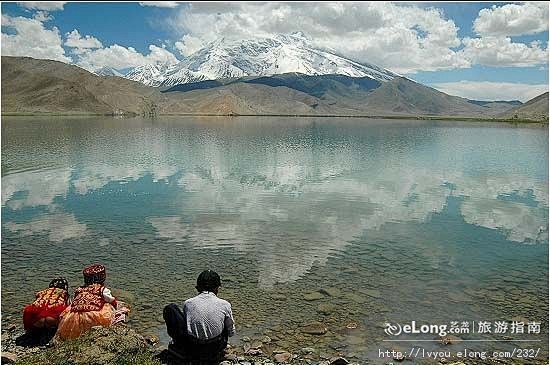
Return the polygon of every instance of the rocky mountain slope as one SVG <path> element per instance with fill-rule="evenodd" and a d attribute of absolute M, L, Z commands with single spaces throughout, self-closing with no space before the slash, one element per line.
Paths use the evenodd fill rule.
<path fill-rule="evenodd" d="M 448 95 L 405 78 L 396 76 L 388 81 L 381 81 L 368 77 L 353 77 L 341 75 L 325 75 L 313 76 L 296 73 L 268 76 L 235 78 L 205 81 L 180 85 L 164 90 L 148 86 L 119 77 L 94 75 L 79 67 L 55 61 L 16 57 L 2 57 L 2 113 L 83 113 L 116 114 L 130 113 L 147 115 L 168 114 L 217 114 L 221 115 L 250 114 L 277 115 L 418 115 L 490 117 L 499 114 L 516 106 L 515 102 L 479 102 Z"/>
<path fill-rule="evenodd" d="M 326 110 L 341 113 L 345 115 L 363 114 L 368 115 L 430 115 L 491 117 L 522 104 L 517 101 L 480 102 L 449 95 L 402 77 L 394 77 L 391 81 L 381 82 L 368 77 L 357 78 L 340 75 L 328 75 L 312 76 L 294 73 L 280 75 L 257 77 L 247 77 L 236 79 L 211 80 L 177 85 L 163 91 L 164 94 L 178 92 L 183 94 L 195 90 L 197 95 L 201 94 L 197 90 L 217 89 L 222 90 L 231 84 L 233 90 L 237 90 L 236 85 L 264 85 L 269 86 L 276 90 L 287 88 L 299 91 L 318 99 L 319 101 L 310 105 L 316 105 L 317 111 Z"/>
<path fill-rule="evenodd" d="M 93 74 L 79 67 L 55 61 L 41 60 L 25 57 L 10 57 L 2 56 L 1 90 L 2 94 L 2 112 L 44 112 L 97 113 L 104 114 L 108 113 L 127 112 L 141 113 L 147 109 L 151 98 L 160 93 L 156 90 L 135 82 L 118 77 L 101 77 Z"/>
<path fill-rule="evenodd" d="M 501 115 L 503 118 L 516 119 L 524 119 L 535 120 L 548 121 L 549 117 L 549 94 L 550 93 L 546 92 L 530 100 L 524 104 L 507 111 Z"/>

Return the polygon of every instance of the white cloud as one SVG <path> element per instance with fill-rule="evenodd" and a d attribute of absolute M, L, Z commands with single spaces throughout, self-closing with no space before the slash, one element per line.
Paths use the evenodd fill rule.
<path fill-rule="evenodd" d="M 548 84 L 533 84 L 511 83 L 499 82 L 477 81 L 469 81 L 463 80 L 458 82 L 440 83 L 430 85 L 437 89 L 448 94 L 475 100 L 518 100 L 525 102 L 543 93 L 548 91 Z"/>
<path fill-rule="evenodd" d="M 150 53 L 145 57 L 147 61 L 143 63 L 164 63 L 166 62 L 173 63 L 178 61 L 176 57 L 169 51 L 164 47 L 160 47 L 153 45 L 149 46 Z"/>
<path fill-rule="evenodd" d="M 158 2 L 139 2 L 139 5 L 142 6 L 156 7 L 167 8 L 174 8 L 178 6 L 179 5 L 178 2 L 170 1 L 160 1 Z"/>
<path fill-rule="evenodd" d="M 53 19 L 51 15 L 46 11 L 36 11 L 33 17 L 35 19 L 41 22 L 44 22 L 49 21 Z"/>
<path fill-rule="evenodd" d="M 72 52 L 77 58 L 75 63 L 84 68 L 92 70 L 107 66 L 117 69 L 122 69 L 141 65 L 167 62 L 174 63 L 178 61 L 174 55 L 163 46 L 149 45 L 149 54 L 142 54 L 132 47 L 126 47 L 116 44 L 104 48 L 100 40 L 90 35 L 82 36 L 77 29 L 67 33 L 64 44 L 57 26 L 47 30 L 44 22 L 52 19 L 45 11 L 36 11 L 33 18 L 19 17 L 13 17 L 2 14 L 2 26 L 13 30 L 7 33 L 2 33 L 2 54 L 12 56 L 25 56 L 42 59 L 49 59 L 72 63 L 73 59 L 65 55 L 64 46 L 71 48 Z"/>
<path fill-rule="evenodd" d="M 17 4 L 22 7 L 27 9 L 36 10 L 54 11 L 59 10 L 64 10 L 64 5 L 68 2 L 18 2 Z"/>
<path fill-rule="evenodd" d="M 150 53 L 146 55 L 141 54 L 132 47 L 126 47 L 116 44 L 105 48 L 90 50 L 80 55 L 80 59 L 77 63 L 81 66 L 87 69 L 97 69 L 106 66 L 117 69 L 121 69 L 140 66 L 146 64 L 151 64 L 167 62 L 173 63 L 177 62 L 177 58 L 170 52 L 164 48 L 153 45 L 148 46 Z"/>
<path fill-rule="evenodd" d="M 413 6 L 403 6 L 390 3 L 340 3 L 320 2 L 318 3 L 192 3 L 181 9 L 175 17 L 163 20 L 184 36 L 176 46 L 184 55 L 194 50 L 202 43 L 210 42 L 222 36 L 228 39 L 245 39 L 270 36 L 279 33 L 291 33 L 299 30 L 309 35 L 317 46 L 331 48 L 344 55 L 365 62 L 371 62 L 394 71 L 403 73 L 421 70 L 433 70 L 469 67 L 469 62 L 461 58 L 453 48 L 461 45 L 457 33 L 458 29 L 452 20 L 447 20 L 441 10 L 431 8 L 425 9 Z"/>
<path fill-rule="evenodd" d="M 56 60 L 64 62 L 72 62 L 71 58 L 67 57 L 62 46 L 62 41 L 59 30 L 55 27 L 47 30 L 39 19 L 35 19 L 22 17 L 12 17 L 2 14 L 1 22 L 2 26 L 13 30 L 16 34 L 2 33 L 2 54 L 12 56 L 26 56 L 35 58 Z"/>
<path fill-rule="evenodd" d="M 527 67 L 548 63 L 548 49 L 543 49 L 540 42 L 533 42 L 529 45 L 522 43 L 514 43 L 509 37 L 483 37 L 481 38 L 467 38 L 463 39 L 464 49 L 460 52 L 466 60 L 468 60 L 473 64 L 478 64 L 497 67 Z"/>
<path fill-rule="evenodd" d="M 199 38 L 188 35 L 184 35 L 180 41 L 175 42 L 175 46 L 183 56 L 188 56 L 201 49 L 204 45 L 203 41 Z"/>
<path fill-rule="evenodd" d="M 92 36 L 87 35 L 83 38 L 78 31 L 75 29 L 71 32 L 66 34 L 65 46 L 69 47 L 74 48 L 73 52 L 77 54 L 81 54 L 91 49 L 98 48 L 102 48 L 102 43 L 96 38 Z"/>
<path fill-rule="evenodd" d="M 548 3 L 544 2 L 538 3 L 508 4 L 498 7 L 494 5 L 489 9 L 484 9 L 480 10 L 478 16 L 474 21 L 473 27 L 476 32 L 483 36 L 514 36 L 534 34 L 548 30 L 549 14 L 548 7 Z"/>

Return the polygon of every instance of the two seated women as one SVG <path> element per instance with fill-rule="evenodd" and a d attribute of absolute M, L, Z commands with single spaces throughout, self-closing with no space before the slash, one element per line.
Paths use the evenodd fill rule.
<path fill-rule="evenodd" d="M 76 338 L 95 326 L 108 327 L 124 319 L 129 310 L 121 305 L 121 309 L 116 310 L 120 303 L 112 295 L 110 290 L 105 286 L 106 274 L 105 265 L 92 265 L 83 269 L 84 285 L 75 290 L 74 299 L 70 302 L 68 290 L 68 281 L 63 278 L 57 278 L 51 281 L 48 288 L 36 293 L 36 299 L 32 304 L 25 307 L 23 315 L 24 328 L 30 336 L 38 335 L 45 330 L 57 329 L 54 337 L 59 340 L 63 340 Z"/>

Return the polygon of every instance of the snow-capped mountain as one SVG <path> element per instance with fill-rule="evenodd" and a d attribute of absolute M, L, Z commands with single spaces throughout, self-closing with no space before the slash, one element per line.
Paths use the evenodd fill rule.
<path fill-rule="evenodd" d="M 108 66 L 103 66 L 105 67 L 102 67 L 93 71 L 93 73 L 99 76 L 112 76 L 125 77 L 124 75 L 113 68 Z"/>
<path fill-rule="evenodd" d="M 147 64 L 140 66 L 134 68 L 129 71 L 124 77 L 131 80 L 140 82 L 146 85 L 151 86 L 157 87 L 162 85 L 165 79 L 169 69 L 175 65 L 172 63 L 163 63 L 159 64 Z"/>
<path fill-rule="evenodd" d="M 294 72 L 311 75 L 339 74 L 354 77 L 368 77 L 380 81 L 387 81 L 393 79 L 397 74 L 371 64 L 355 62 L 329 51 L 314 47 L 308 39 L 301 33 L 295 33 L 288 35 L 278 35 L 274 37 L 237 41 L 228 41 L 223 38 L 209 44 L 180 62 L 175 64 L 168 64 L 146 65 L 132 69 L 125 77 L 132 80 L 141 82 L 150 86 L 171 86 L 179 84 L 209 80 L 250 76 L 266 76 Z"/>

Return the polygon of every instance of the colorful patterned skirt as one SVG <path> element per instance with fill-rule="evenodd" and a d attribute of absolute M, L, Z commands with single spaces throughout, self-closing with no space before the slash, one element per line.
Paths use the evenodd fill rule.
<path fill-rule="evenodd" d="M 76 338 L 95 326 L 109 327 L 112 323 L 114 318 L 115 310 L 112 305 L 106 303 L 100 311 L 76 312 L 71 312 L 71 308 L 70 306 L 61 313 L 58 329 L 55 337 L 62 340 L 72 339 Z"/>
<path fill-rule="evenodd" d="M 39 321 L 46 318 L 51 318 L 58 319 L 63 311 L 68 307 L 65 305 L 47 306 L 49 305 L 38 306 L 32 305 L 28 305 L 24 308 L 23 315 L 23 321 L 25 330 L 28 331 L 32 330 L 36 327 L 34 325 Z"/>

